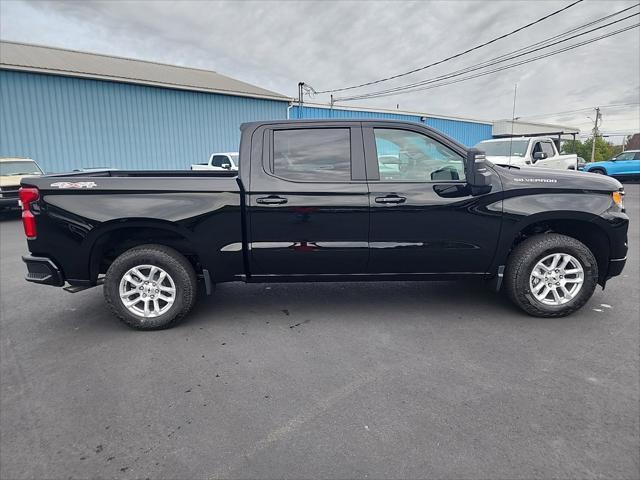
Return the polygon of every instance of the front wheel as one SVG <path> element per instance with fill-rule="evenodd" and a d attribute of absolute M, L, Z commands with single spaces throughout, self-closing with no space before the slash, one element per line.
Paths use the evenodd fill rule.
<path fill-rule="evenodd" d="M 197 280 L 193 267 L 185 257 L 173 249 L 160 245 L 145 245 L 130 249 L 116 258 L 107 271 L 104 286 L 104 295 L 107 303 L 115 315 L 130 327 L 142 330 L 153 330 L 167 328 L 173 326 L 185 316 L 195 303 L 197 288 Z"/>
<path fill-rule="evenodd" d="M 537 317 L 560 317 L 568 315 L 580 309 L 591 297 L 597 284 L 598 276 L 597 262 L 592 252 L 581 242 L 574 238 L 554 233 L 533 236 L 520 243 L 510 255 L 507 265 L 505 279 L 505 286 L 510 299 L 525 312 Z"/>
<path fill-rule="evenodd" d="M 592 173 L 593 173 L 601 175 L 606 175 L 606 171 L 603 171 L 605 170 L 598 168 L 596 168 L 589 171 Z"/>

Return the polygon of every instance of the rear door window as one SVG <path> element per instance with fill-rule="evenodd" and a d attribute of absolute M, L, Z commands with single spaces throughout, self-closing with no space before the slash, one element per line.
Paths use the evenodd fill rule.
<path fill-rule="evenodd" d="M 277 176 L 294 181 L 343 182 L 351 180 L 351 147 L 350 128 L 331 128 L 319 129 L 310 129 L 274 130 L 273 135 L 273 173 Z"/>

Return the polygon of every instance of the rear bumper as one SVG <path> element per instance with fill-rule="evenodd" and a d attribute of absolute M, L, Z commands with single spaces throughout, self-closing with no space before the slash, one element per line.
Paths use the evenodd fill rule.
<path fill-rule="evenodd" d="M 61 287 L 65 283 L 64 278 L 60 269 L 51 259 L 45 257 L 23 256 L 22 259 L 27 267 L 27 274 L 24 278 L 30 282 L 47 285 L 57 286 Z"/>
<path fill-rule="evenodd" d="M 19 207 L 18 198 L 16 197 L 0 197 L 0 208 L 17 208 Z"/>

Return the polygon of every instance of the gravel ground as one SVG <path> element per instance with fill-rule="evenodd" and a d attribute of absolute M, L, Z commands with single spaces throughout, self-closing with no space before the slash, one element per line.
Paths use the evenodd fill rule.
<path fill-rule="evenodd" d="M 627 207 L 632 220 L 629 259 L 625 271 L 576 314 L 563 320 L 530 318 L 479 283 L 400 283 L 221 285 L 213 297 L 201 299 L 189 320 L 172 330 L 136 333 L 117 322 L 105 309 L 100 288 L 74 294 L 26 283 L 20 255 L 27 250 L 17 218 L 0 221 L 1 260 L 0 353 L 1 404 L 0 478 L 390 478 L 639 478 L 640 472 L 639 297 L 639 185 L 627 185 Z"/>

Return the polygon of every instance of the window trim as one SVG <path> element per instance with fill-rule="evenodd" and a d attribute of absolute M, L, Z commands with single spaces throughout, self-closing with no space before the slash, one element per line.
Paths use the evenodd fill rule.
<path fill-rule="evenodd" d="M 366 183 L 366 169 L 364 163 L 364 151 L 362 143 L 362 138 L 361 127 L 357 124 L 332 124 L 328 124 L 319 126 L 302 124 L 298 125 L 284 124 L 280 126 L 273 126 L 265 131 L 265 135 L 268 136 L 268 150 L 263 155 L 262 167 L 265 174 L 269 176 L 289 183 L 312 184 L 341 184 Z M 335 129 L 348 130 L 350 139 L 349 143 L 350 149 L 350 178 L 345 180 L 309 180 L 293 179 L 281 176 L 275 173 L 274 156 L 274 132 L 285 130 L 328 130 L 326 129 L 337 130 Z"/>
<path fill-rule="evenodd" d="M 462 152 L 460 148 L 446 141 L 445 137 L 441 138 L 419 128 L 411 128 L 404 125 L 397 126 L 381 123 L 379 124 L 368 124 L 362 128 L 364 142 L 365 144 L 365 156 L 369 182 L 373 182 L 377 184 L 423 184 L 427 185 L 438 184 L 460 184 L 465 185 L 468 183 L 467 178 L 467 173 L 466 152 Z M 375 129 L 397 130 L 409 132 L 424 136 L 437 143 L 460 155 L 463 167 L 465 178 L 457 180 L 384 180 L 380 180 L 377 147 L 375 140 Z"/>

